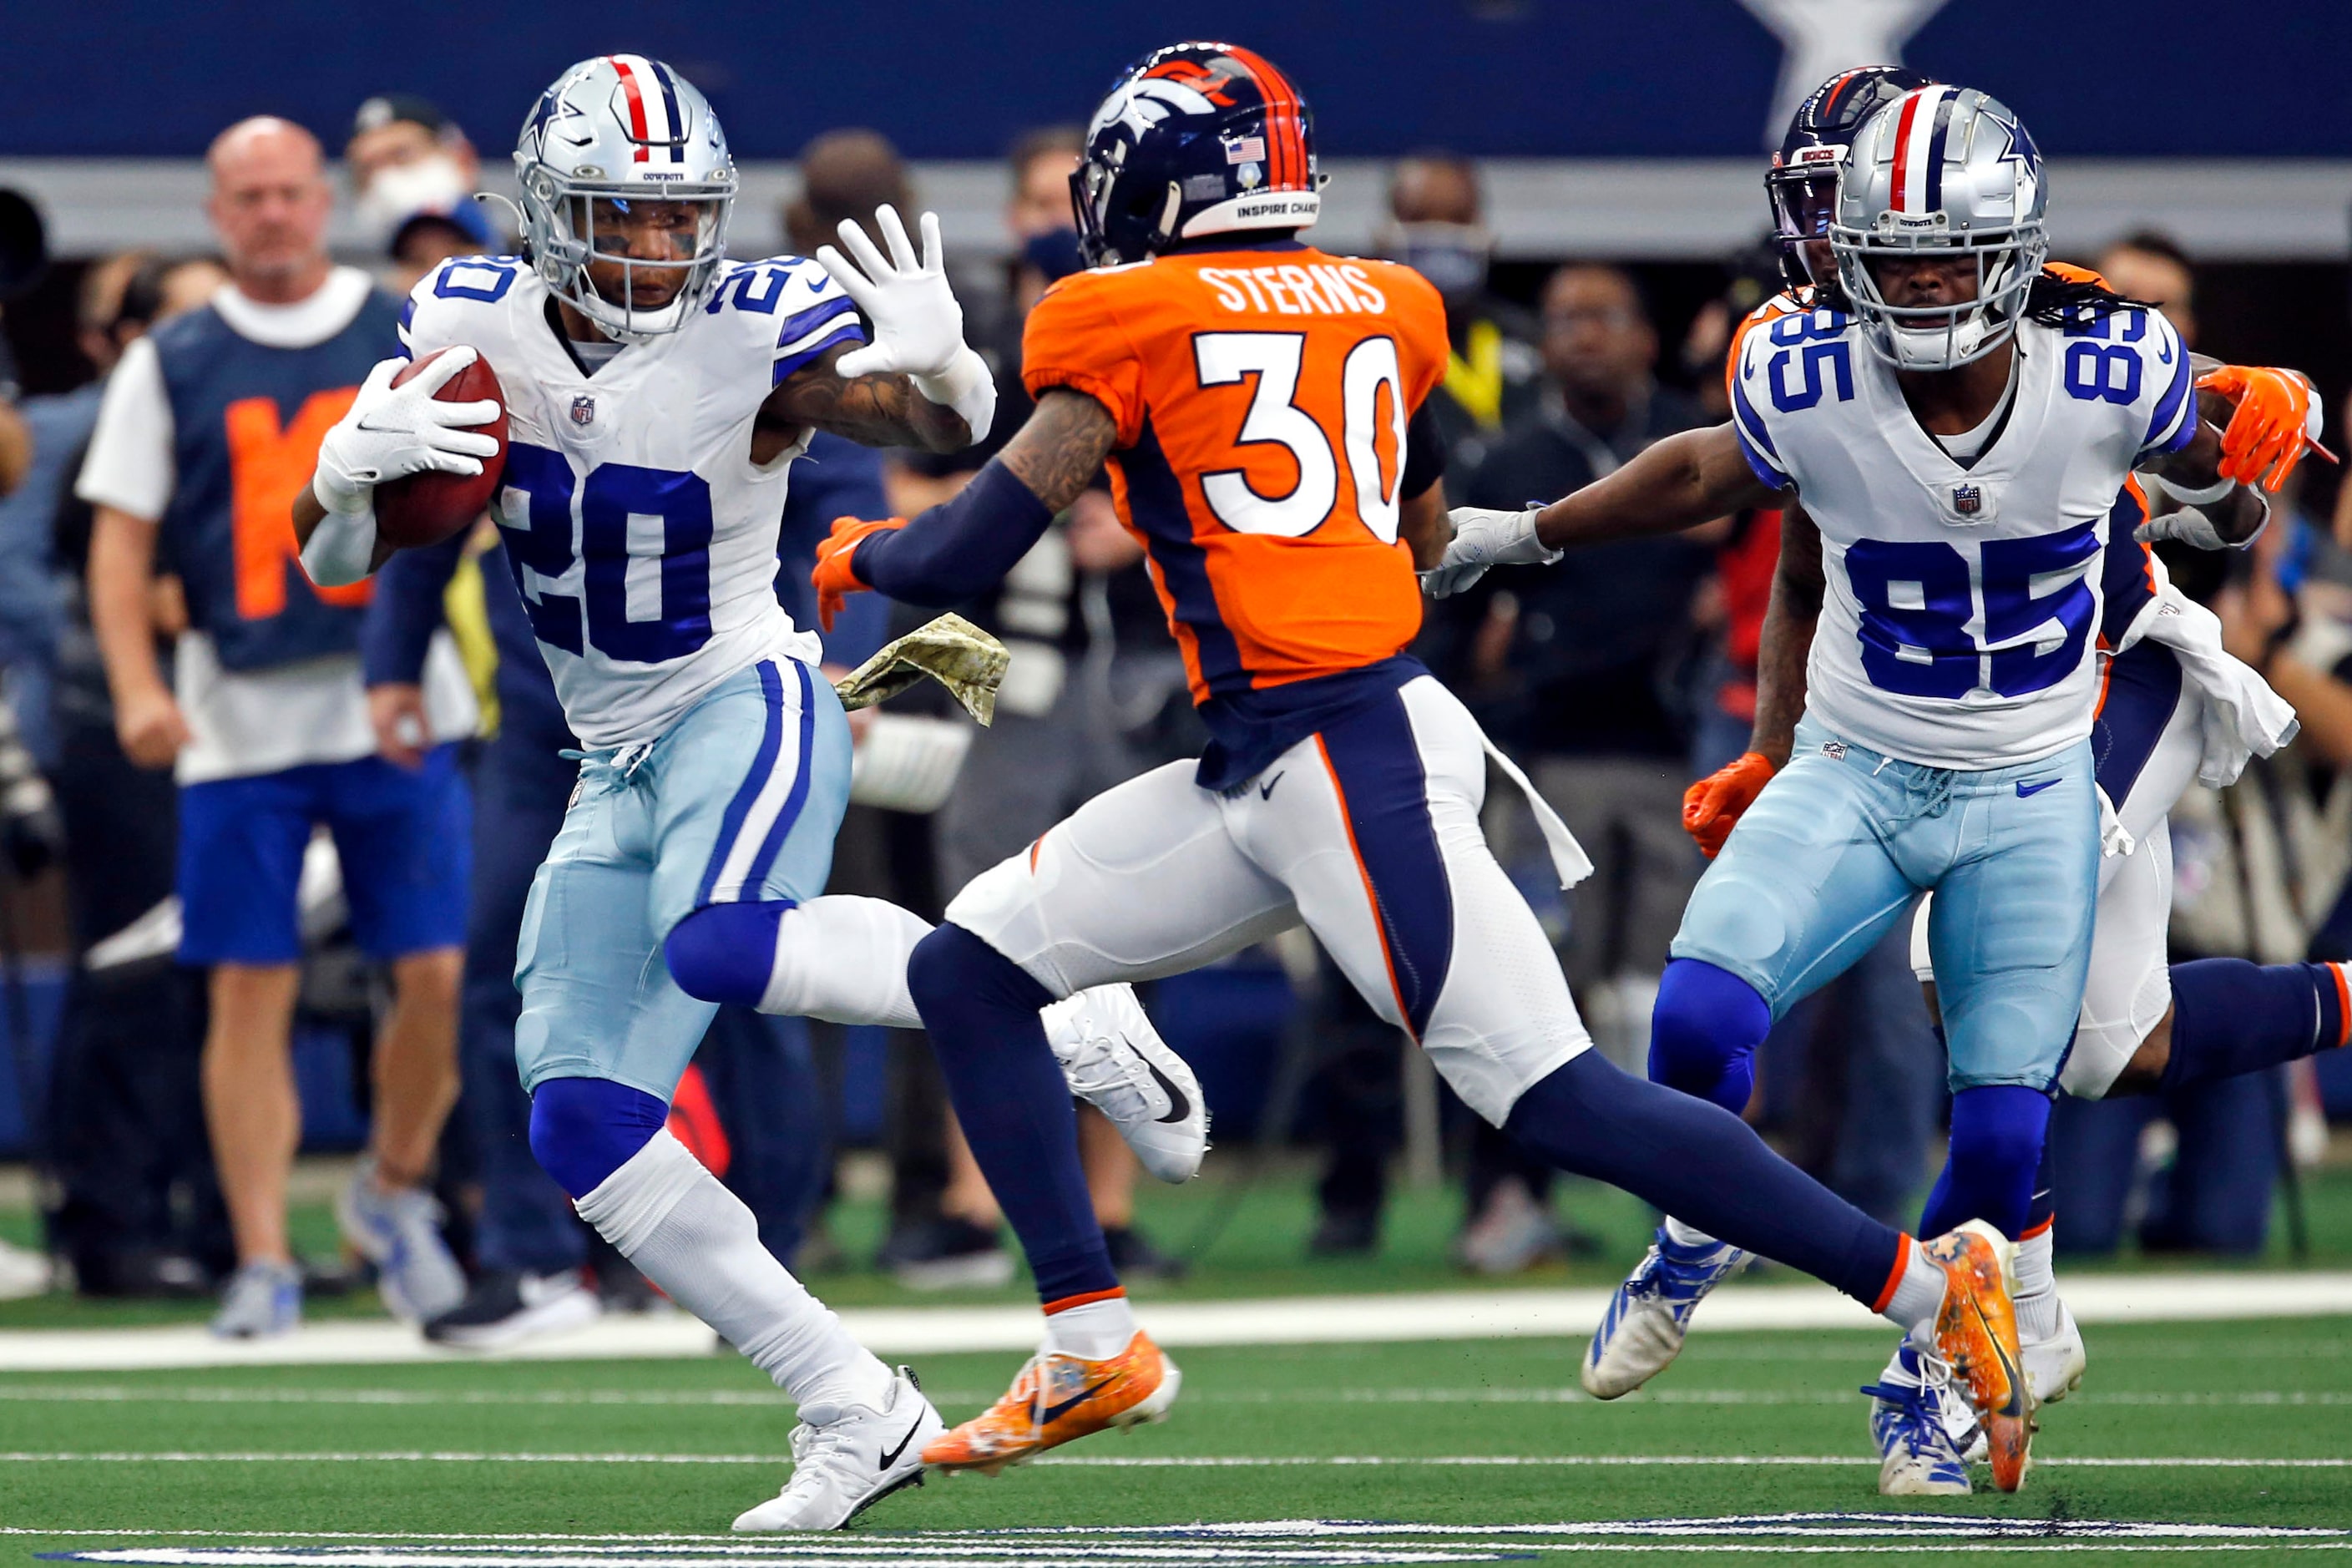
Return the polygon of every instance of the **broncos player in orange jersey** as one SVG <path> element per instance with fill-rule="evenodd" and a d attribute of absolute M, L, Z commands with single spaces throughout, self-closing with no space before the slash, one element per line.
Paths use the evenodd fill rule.
<path fill-rule="evenodd" d="M 1773 1155 L 1734 1115 L 1621 1073 L 1595 1053 L 1538 921 L 1492 857 L 1478 826 L 1491 748 L 1465 708 L 1404 651 L 1421 619 L 1414 570 L 1436 564 L 1449 538 L 1428 397 L 1448 353 L 1439 296 L 1402 266 L 1333 257 L 1297 241 L 1320 205 L 1307 110 L 1282 73 L 1245 48 L 1193 42 L 1157 50 L 1125 73 L 1095 115 L 1072 194 L 1091 270 L 1056 284 L 1029 318 L 1024 360 L 1035 415 L 963 493 L 911 521 L 841 520 L 814 574 L 823 608 L 869 587 L 917 604 L 957 604 L 998 580 L 1107 464 L 1120 519 L 1140 538 L 1212 740 L 1203 755 L 1118 785 L 962 890 L 910 962 L 908 979 L 972 1150 L 1027 1252 L 1047 1317 L 1045 1344 L 994 1406 L 925 1447 L 929 1465 L 992 1471 L 1090 1432 L 1160 1417 L 1177 1394 L 1177 1368 L 1138 1326 L 1108 1259 L 1075 1153 L 1069 1097 L 1036 1022 L 1040 1002 L 1112 977 L 1139 980 L 1188 971 L 1303 921 L 1376 1011 L 1412 1034 L 1471 1108 L 1559 1167 L 1609 1181 L 1817 1276 L 1939 1342 L 1989 1418 L 2022 1418 L 2015 1331 L 1999 1237 L 1966 1229 L 1924 1246 L 1867 1218 Z M 1565 881 L 1590 868 L 1556 816 L 1531 797 Z"/>

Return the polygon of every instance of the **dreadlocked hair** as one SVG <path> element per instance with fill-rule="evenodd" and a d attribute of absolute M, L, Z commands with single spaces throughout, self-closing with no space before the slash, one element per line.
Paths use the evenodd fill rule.
<path fill-rule="evenodd" d="M 2157 305 L 2119 295 L 2100 281 L 2065 277 L 2045 268 L 2032 280 L 2024 310 L 2025 317 L 2045 326 L 2062 328 L 2108 316 L 2127 309 L 2157 310 Z"/>

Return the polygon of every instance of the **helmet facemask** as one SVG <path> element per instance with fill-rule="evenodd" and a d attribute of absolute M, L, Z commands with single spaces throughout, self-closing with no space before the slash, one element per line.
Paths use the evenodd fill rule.
<path fill-rule="evenodd" d="M 727 223 L 734 193 L 732 181 L 691 186 L 565 179 L 542 167 L 525 172 L 524 205 L 532 258 L 548 286 L 608 335 L 624 342 L 637 342 L 675 331 L 706 301 L 724 254 Z M 631 256 L 631 224 L 640 203 L 684 220 L 663 227 L 688 239 L 672 257 Z M 616 299 L 589 275 L 592 262 L 601 270 L 622 269 Z M 674 281 L 670 296 L 655 304 L 640 302 L 646 296 L 656 298 Z"/>
<path fill-rule="evenodd" d="M 1896 214 L 1881 213 L 1873 229 L 1862 230 L 1833 222 L 1828 235 L 1837 260 L 1840 284 L 1874 351 L 1899 369 L 1929 372 L 1953 369 L 1990 354 L 2013 334 L 2048 249 L 2042 223 L 1981 227 L 1960 235 L 1938 228 L 1921 231 L 1899 226 Z M 1960 256 L 1973 260 L 1976 297 L 1964 301 L 1917 306 L 1895 305 L 1887 300 L 1870 264 L 1875 258 Z"/>
<path fill-rule="evenodd" d="M 1774 220 L 1775 237 L 1783 256 L 1782 275 L 1793 289 L 1811 285 L 1822 295 L 1821 302 L 1837 309 L 1838 281 L 1833 265 L 1823 277 L 1813 266 L 1807 253 L 1807 246 L 1823 243 L 1836 215 L 1838 200 L 1837 163 L 1826 161 L 1807 164 L 1776 166 L 1767 174 L 1765 183 Z"/>

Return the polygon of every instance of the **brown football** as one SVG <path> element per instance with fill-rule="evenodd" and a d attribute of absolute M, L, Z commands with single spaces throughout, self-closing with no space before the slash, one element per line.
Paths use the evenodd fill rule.
<path fill-rule="evenodd" d="M 496 401 L 500 410 L 494 420 L 470 428 L 491 435 L 498 442 L 498 453 L 483 460 L 483 472 L 471 477 L 428 471 L 391 480 L 375 487 L 373 507 L 379 540 L 396 548 L 415 548 L 439 542 L 470 526 L 488 507 L 501 478 L 508 445 L 508 416 L 499 380 L 486 358 L 479 358 L 444 384 L 436 395 L 436 400 L 449 402 Z M 447 350 L 438 350 L 398 372 L 392 384 L 403 384 Z"/>

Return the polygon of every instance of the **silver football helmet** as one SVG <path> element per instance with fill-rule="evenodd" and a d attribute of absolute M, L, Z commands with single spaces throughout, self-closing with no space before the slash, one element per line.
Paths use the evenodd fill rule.
<path fill-rule="evenodd" d="M 570 68 L 542 95 L 522 129 L 515 156 L 527 254 L 547 285 L 616 341 L 635 342 L 678 330 L 706 300 L 724 256 L 727 224 L 739 179 L 720 128 L 704 95 L 666 64 L 634 54 L 593 58 Z M 637 201 L 686 205 L 694 210 L 692 252 L 688 258 L 652 259 L 626 256 L 626 235 L 613 223 Z M 647 271 L 688 268 L 686 284 L 658 305 L 639 305 L 640 293 L 661 293 L 638 279 Z M 587 268 L 592 259 L 624 268 L 621 299 L 612 300 L 592 284 Z"/>
<path fill-rule="evenodd" d="M 2046 183 L 2037 148 L 2013 112 L 1982 91 L 1938 84 L 1917 89 L 1878 110 L 1858 132 L 1840 174 L 1837 213 L 1828 230 L 1842 285 L 1875 353 L 1902 369 L 1929 371 L 1954 368 L 1989 353 L 2012 334 L 2046 255 Z M 1976 299 L 1959 305 L 1900 306 L 1888 302 L 1872 269 L 1874 259 L 1948 253 L 1975 258 Z"/>

